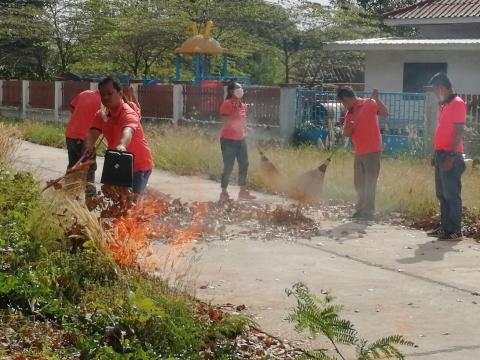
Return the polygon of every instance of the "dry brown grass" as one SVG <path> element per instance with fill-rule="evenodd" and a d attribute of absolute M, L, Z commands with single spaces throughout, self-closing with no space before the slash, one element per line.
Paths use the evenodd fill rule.
<path fill-rule="evenodd" d="M 19 133 L 17 129 L 11 126 L 0 123 L 0 166 L 6 166 L 10 165 L 13 160 L 14 155 L 18 145 L 18 141 Z"/>
<path fill-rule="evenodd" d="M 147 137 L 152 150 L 156 168 L 182 175 L 199 175 L 218 180 L 222 171 L 222 164 L 218 132 L 192 127 L 177 127 L 169 125 L 146 126 Z M 434 175 L 428 161 L 422 159 L 402 158 L 383 158 L 377 200 L 379 211 L 398 211 L 414 216 L 426 216 L 438 211 L 434 188 Z M 329 155 L 313 147 L 287 147 L 273 146 L 265 149 L 266 154 L 285 177 L 294 179 L 304 172 L 320 165 Z M 323 198 L 338 201 L 355 201 L 355 192 L 353 186 L 353 156 L 346 152 L 338 152 L 327 171 L 323 193 Z M 469 169 L 463 177 L 463 197 L 465 205 L 470 208 L 480 208 L 480 194 L 477 190 L 480 176 Z M 260 160 L 255 142 L 250 141 L 250 158 L 249 185 L 256 189 L 268 190 L 267 184 L 263 181 L 259 167 Z M 33 140 L 39 132 L 45 140 L 44 132 L 51 134 L 53 139 L 63 138 L 63 130 L 57 126 L 40 123 L 33 125 L 29 123 L 26 127 L 30 136 Z M 3 126 L 6 131 L 15 131 Z M 48 127 L 48 131 L 38 130 Z"/>
<path fill-rule="evenodd" d="M 202 175 L 212 178 L 218 179 L 222 170 L 222 165 L 218 134 L 195 128 L 166 126 L 147 131 L 154 155 L 155 167 L 185 175 Z M 431 215 L 437 211 L 434 183 L 434 171 L 427 160 L 410 158 L 389 158 L 385 157 L 382 161 L 377 198 L 377 203 L 379 211 L 396 211 L 417 217 Z M 313 147 L 286 147 L 274 146 L 265 149 L 266 154 L 285 177 L 294 179 L 306 171 L 322 164 L 329 155 Z M 346 201 L 354 201 L 356 196 L 353 184 L 353 155 L 344 151 L 336 154 L 326 173 L 323 195 L 323 200 Z M 472 208 L 480 208 L 480 194 L 477 190 L 480 175 L 468 168 L 463 178 L 463 197 L 465 206 Z M 268 187 L 263 181 L 259 167 L 260 159 L 255 143 L 250 141 L 250 160 L 249 182 L 252 187 L 265 191 Z"/>

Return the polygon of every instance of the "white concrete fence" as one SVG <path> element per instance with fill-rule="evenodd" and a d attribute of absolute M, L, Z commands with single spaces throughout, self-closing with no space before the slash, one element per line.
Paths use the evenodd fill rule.
<path fill-rule="evenodd" d="M 31 106 L 30 95 L 33 90 L 29 80 L 21 80 L 21 94 L 16 105 L 6 104 L 4 94 L 5 90 L 12 92 L 12 89 L 5 89 L 6 80 L 0 80 L 0 116 L 12 118 L 60 122 L 66 122 L 70 114 L 68 104 L 64 104 L 63 81 L 45 82 L 49 90 L 45 95 L 51 100 L 53 86 L 53 103 L 47 108 Z M 278 87 L 252 87 L 252 94 L 251 98 L 252 106 L 261 105 L 256 97 L 259 92 L 275 89 L 276 94 L 280 94 L 275 104 L 268 104 L 274 106 L 279 115 L 272 115 L 277 119 L 274 124 L 264 124 L 254 123 L 254 127 L 258 127 L 260 138 L 274 138 L 281 139 L 286 142 L 291 140 L 295 131 L 297 96 L 297 85 L 285 85 Z M 200 95 L 191 86 L 188 91 L 186 84 L 169 84 L 164 87 L 170 86 L 173 96 L 171 94 L 168 101 L 173 103 L 163 104 L 164 98 L 156 98 L 154 93 L 153 100 L 161 103 L 154 105 L 169 107 L 169 115 L 165 117 L 159 117 L 145 113 L 143 118 L 154 121 L 168 120 L 177 125 L 183 121 L 192 121 L 192 115 L 187 113 L 187 96 L 191 98 Z M 132 84 L 138 99 L 140 84 Z M 90 82 L 90 89 L 95 91 L 98 87 L 98 83 Z M 217 100 L 227 93 L 225 87 L 222 94 L 217 96 Z M 270 108 L 261 106 L 264 115 Z M 35 93 L 36 102 L 43 95 Z M 18 92 L 19 84 L 15 82 L 16 91 Z M 201 124 L 209 122 L 197 121 Z M 152 99 L 151 94 L 149 99 L 150 103 Z"/>

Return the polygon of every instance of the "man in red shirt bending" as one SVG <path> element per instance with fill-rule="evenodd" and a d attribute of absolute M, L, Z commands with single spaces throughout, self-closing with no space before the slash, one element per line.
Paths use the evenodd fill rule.
<path fill-rule="evenodd" d="M 95 116 L 86 141 L 84 152 L 88 154 L 93 153 L 94 149 L 94 144 L 102 132 L 107 141 L 109 149 L 120 151 L 128 151 L 134 155 L 133 172 L 133 192 L 140 195 L 145 189 L 152 171 L 153 165 L 152 156 L 144 135 L 139 116 L 123 99 L 122 89 L 119 83 L 110 76 L 100 82 L 98 86 L 103 104 L 108 111 L 105 120 L 99 110 Z"/>
<path fill-rule="evenodd" d="M 462 137 L 467 110 L 465 102 L 453 92 L 452 84 L 446 74 L 438 73 L 429 81 L 434 93 L 440 102 L 437 127 L 434 136 L 434 146 L 435 154 L 432 163 L 435 167 L 435 173 L 436 195 L 440 202 L 441 218 L 441 224 L 440 228 L 428 234 L 437 237 L 441 240 L 462 240 L 461 222 L 462 218 L 461 177 L 466 168 L 463 158 L 463 146 Z"/>
<path fill-rule="evenodd" d="M 355 153 L 354 166 L 354 183 L 358 198 L 355 213 L 351 216 L 354 218 L 370 220 L 374 219 L 375 213 L 375 201 L 376 189 L 380 168 L 380 158 L 382 150 L 382 140 L 378 120 L 378 116 L 387 117 L 389 114 L 388 110 L 380 99 L 378 90 L 374 89 L 370 99 L 365 99 L 357 97 L 353 90 L 349 87 L 339 88 L 337 95 L 338 99 L 347 110 L 345 117 L 344 132 L 344 136 L 351 137 Z"/>
<path fill-rule="evenodd" d="M 70 106 L 71 115 L 67 125 L 65 135 L 68 154 L 68 169 L 72 168 L 81 158 L 85 140 L 92 123 L 95 115 L 100 108 L 101 104 L 100 95 L 98 91 L 87 90 L 80 93 L 71 101 Z M 88 171 L 87 178 L 88 183 L 85 195 L 90 196 L 95 194 L 94 179 L 97 166 L 96 163 L 91 165 Z M 92 154 L 92 159 L 95 159 L 95 154 Z"/>

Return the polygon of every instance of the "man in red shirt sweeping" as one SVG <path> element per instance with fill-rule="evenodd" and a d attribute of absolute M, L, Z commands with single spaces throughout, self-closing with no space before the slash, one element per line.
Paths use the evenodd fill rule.
<path fill-rule="evenodd" d="M 107 110 L 106 118 L 104 119 L 99 110 L 95 116 L 86 141 L 84 152 L 88 154 L 93 152 L 95 142 L 102 133 L 107 141 L 109 149 L 120 151 L 126 151 L 134 154 L 133 171 L 133 185 L 132 189 L 135 194 L 142 194 L 146 187 L 153 168 L 153 164 L 151 152 L 146 141 L 138 113 L 129 106 L 123 99 L 122 89 L 119 83 L 110 76 L 100 82 L 98 86 L 103 104 Z"/>
<path fill-rule="evenodd" d="M 101 104 L 100 95 L 98 91 L 87 90 L 80 93 L 71 101 L 70 106 L 71 115 L 67 125 L 65 135 L 68 154 L 68 169 L 72 168 L 81 158 L 85 140 L 94 118 L 95 114 L 99 111 Z M 89 196 L 94 195 L 95 191 L 94 183 L 95 173 L 97 167 L 96 164 L 92 164 L 89 168 L 87 176 L 88 186 L 87 184 L 86 195 Z M 92 159 L 95 159 L 95 154 L 92 154 Z"/>
<path fill-rule="evenodd" d="M 352 217 L 358 219 L 373 220 L 375 216 L 375 201 L 377 182 L 380 169 L 380 160 L 382 149 L 382 140 L 377 116 L 386 117 L 390 114 L 387 108 L 380 99 L 378 90 L 374 89 L 370 99 L 365 99 L 357 97 L 354 91 L 348 87 L 339 88 L 337 95 L 338 99 L 348 111 L 345 116 L 344 131 L 344 136 L 351 137 L 355 153 L 354 166 L 354 183 L 358 198 L 356 206 L 356 210 Z"/>
<path fill-rule="evenodd" d="M 464 101 L 454 93 L 452 85 L 446 74 L 438 73 L 429 81 L 434 93 L 440 102 L 437 127 L 434 136 L 434 146 L 435 154 L 431 164 L 435 166 L 435 173 L 436 195 L 440 202 L 441 218 L 441 224 L 440 228 L 428 234 L 437 237 L 441 240 L 462 240 L 461 222 L 462 218 L 461 177 L 466 168 L 463 158 L 463 145 L 462 138 L 467 109 Z"/>

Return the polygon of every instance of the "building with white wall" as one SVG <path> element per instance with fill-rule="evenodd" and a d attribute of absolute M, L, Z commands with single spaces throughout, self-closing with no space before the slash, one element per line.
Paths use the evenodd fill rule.
<path fill-rule="evenodd" d="M 415 36 L 408 38 L 386 38 L 364 39 L 332 42 L 326 45 L 327 50 L 340 51 L 362 51 L 366 53 L 365 74 L 365 89 L 378 88 L 383 91 L 400 92 L 422 92 L 429 79 L 436 73 L 442 71 L 446 72 L 452 80 L 457 92 L 467 94 L 480 94 L 480 0 L 425 0 L 408 7 L 402 8 L 384 15 L 386 25 L 394 26 L 404 26 L 416 28 Z"/>

